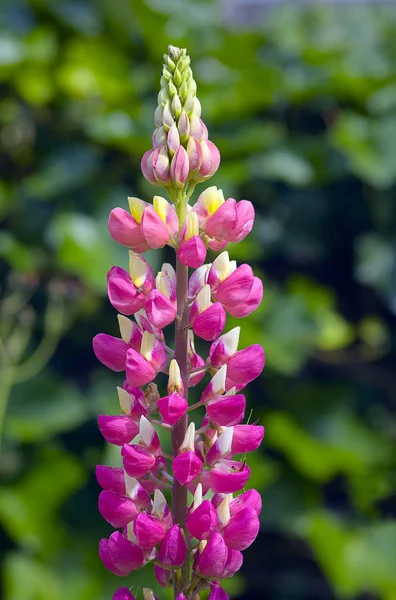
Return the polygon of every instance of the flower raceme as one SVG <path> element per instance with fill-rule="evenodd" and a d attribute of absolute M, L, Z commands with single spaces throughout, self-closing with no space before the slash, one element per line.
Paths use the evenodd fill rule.
<path fill-rule="evenodd" d="M 250 202 L 224 198 L 223 192 L 212 185 L 200 193 L 193 207 L 187 204 L 196 184 L 209 179 L 219 166 L 220 156 L 201 118 L 201 109 L 187 51 L 170 47 L 165 57 L 151 149 L 142 158 L 142 171 L 147 180 L 166 189 L 171 202 L 156 194 L 152 203 L 129 197 L 129 212 L 121 208 L 112 209 L 109 219 L 109 231 L 114 240 L 130 249 L 128 271 L 115 265 L 107 275 L 109 301 L 118 312 L 119 337 L 99 332 L 92 342 L 97 359 L 111 370 L 124 373 L 124 380 L 118 388 L 119 412 L 111 415 L 99 414 L 99 429 L 107 442 L 120 448 L 120 467 L 97 465 L 96 476 L 101 490 L 98 505 L 101 515 L 115 530 L 108 539 L 100 540 L 99 554 L 104 566 L 117 576 L 125 577 L 148 563 L 153 563 L 155 576 L 161 587 L 173 587 L 176 600 L 196 600 L 206 587 L 211 600 L 226 600 L 228 596 L 221 586 L 221 580 L 234 575 L 242 565 L 242 553 L 255 539 L 259 531 L 260 495 L 254 490 L 243 491 L 249 479 L 248 453 L 259 448 L 265 430 L 260 424 L 245 424 L 246 399 L 243 392 L 246 385 L 261 374 L 265 360 L 263 349 L 257 343 L 239 350 L 240 326 L 224 333 L 226 314 L 241 319 L 257 308 L 263 296 L 263 286 L 248 264 L 237 265 L 224 249 L 228 242 L 240 242 L 252 230 L 255 210 Z M 165 262 L 156 275 L 142 253 L 165 246 L 175 249 L 176 268 Z M 195 351 L 195 337 L 210 343 L 206 361 Z M 198 429 L 187 415 L 200 406 L 206 413 Z M 136 600 L 128 587 L 121 587 L 114 593 L 113 600 Z M 166 345 L 164 329 L 175 323 L 175 350 Z M 172 455 L 160 440 L 156 426 L 171 434 Z M 188 403 L 189 388 L 200 385 L 202 389 L 195 404 Z M 168 380 L 164 390 L 160 390 L 153 381 L 159 373 Z M 207 249 L 221 253 L 210 263 L 206 263 Z M 143 600 L 156 600 L 153 591 L 143 588 Z M 186 486 L 193 498 L 187 505 L 185 490 Z M 188 282 L 188 267 L 193 269 Z"/>

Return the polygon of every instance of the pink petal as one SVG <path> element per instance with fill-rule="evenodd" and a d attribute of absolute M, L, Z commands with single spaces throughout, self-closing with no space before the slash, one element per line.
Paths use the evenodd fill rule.
<path fill-rule="evenodd" d="M 100 362 L 109 368 L 117 372 L 120 372 L 125 370 L 126 357 L 129 346 L 121 339 L 102 333 L 95 335 L 93 342 L 93 348 L 96 356 Z"/>
<path fill-rule="evenodd" d="M 139 430 L 139 426 L 127 415 L 123 415 L 109 416 L 100 414 L 98 417 L 98 424 L 101 432 L 106 441 L 112 444 L 120 446 L 131 441 L 137 434 Z"/>

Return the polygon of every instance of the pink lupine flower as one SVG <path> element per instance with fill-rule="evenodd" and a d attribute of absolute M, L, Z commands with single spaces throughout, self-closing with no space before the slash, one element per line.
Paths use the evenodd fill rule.
<path fill-rule="evenodd" d="M 108 442 L 115 445 L 120 446 L 133 440 L 133 439 L 137 434 L 139 430 L 139 426 L 127 415 L 117 415 L 113 416 L 103 415 L 98 415 L 98 422 L 99 428 L 103 436 L 106 440 Z"/>
<path fill-rule="evenodd" d="M 157 545 L 165 537 L 165 526 L 159 519 L 144 513 L 140 513 L 136 518 L 134 522 L 134 528 L 133 530 L 136 537 L 136 540 L 140 547 L 144 549 L 150 549 Z"/>
<path fill-rule="evenodd" d="M 221 534 L 215 532 L 207 542 L 199 556 L 197 563 L 197 569 L 202 576 L 217 578 L 222 577 L 225 565 L 226 565 L 228 554 L 228 549 Z"/>
<path fill-rule="evenodd" d="M 135 600 L 135 598 L 131 593 L 128 588 L 124 587 L 119 589 L 118 589 L 113 596 L 112 600 Z"/>
<path fill-rule="evenodd" d="M 250 469 L 246 464 L 235 461 L 223 459 L 216 463 L 210 472 L 210 486 L 215 493 L 233 493 L 240 490 L 244 487 L 250 476 Z"/>
<path fill-rule="evenodd" d="M 262 506 L 262 502 L 260 494 L 254 489 L 251 489 L 241 494 L 230 502 L 230 515 L 231 517 L 244 508 L 249 507 L 255 510 L 258 515 L 261 510 Z"/>
<path fill-rule="evenodd" d="M 102 539 L 99 546 L 99 555 L 106 568 L 118 576 L 126 576 L 143 565 L 145 561 L 143 551 L 139 546 L 126 539 L 120 532 L 116 531 L 111 535 L 109 539 Z"/>
<path fill-rule="evenodd" d="M 251 545 L 256 538 L 260 528 L 260 525 L 257 513 L 253 508 L 245 507 L 239 511 L 233 516 L 225 527 L 222 533 L 225 541 L 228 547 L 240 551 L 245 549 Z"/>
<path fill-rule="evenodd" d="M 154 571 L 155 577 L 160 586 L 164 588 L 170 587 L 173 583 L 173 578 L 172 571 L 166 569 L 158 565 L 154 565 Z"/>
<path fill-rule="evenodd" d="M 123 468 L 97 467 L 96 476 L 102 491 L 98 502 L 100 514 L 114 527 L 123 529 L 100 541 L 99 554 L 104 565 L 117 576 L 125 576 L 145 564 L 155 561 L 155 576 L 162 587 L 174 586 L 174 599 L 185 600 L 192 587 L 188 575 L 191 565 L 184 562 L 193 555 L 193 572 L 199 576 L 202 588 L 210 586 L 210 600 L 229 600 L 219 580 L 233 575 L 243 564 L 241 550 L 247 548 L 258 533 L 261 498 L 254 489 L 232 498 L 232 493 L 242 490 L 251 473 L 244 461 L 231 460 L 232 455 L 256 449 L 263 438 L 264 428 L 257 425 L 241 425 L 247 402 L 240 390 L 262 372 L 265 354 L 257 344 L 238 351 L 240 327 L 222 335 L 227 312 L 235 317 L 247 316 L 259 305 L 263 294 L 262 284 L 247 263 L 239 266 L 224 251 L 210 264 L 205 264 L 207 248 L 219 253 L 229 242 L 241 241 L 253 227 L 254 211 L 250 202 L 225 199 L 222 191 L 212 186 L 201 192 L 194 206 L 189 209 L 188 201 L 196 184 L 209 178 L 220 165 L 220 152 L 210 140 L 207 128 L 201 117 L 201 107 L 186 51 L 170 46 L 165 57 L 151 149 L 144 154 L 141 165 L 144 177 L 154 185 L 165 187 L 174 204 L 156 194 L 150 204 L 138 198 L 128 198 L 130 213 L 118 207 L 109 216 L 109 233 L 119 243 L 129 248 L 129 271 L 114 266 L 108 274 L 108 294 L 110 302 L 119 312 L 118 319 L 121 338 L 99 333 L 93 341 L 95 354 L 101 362 L 114 371 L 125 372 L 126 380 L 117 389 L 121 415 L 98 415 L 99 430 L 108 442 L 121 448 Z M 141 253 L 169 245 L 176 253 L 176 270 L 167 262 L 156 275 Z M 188 393 L 209 371 L 210 377 L 198 402 L 189 407 Z M 189 424 L 188 411 L 204 405 L 206 413 L 199 430 L 195 432 L 194 421 Z M 157 426 L 172 433 L 172 456 L 168 455 L 161 447 Z M 195 350 L 194 333 L 204 340 L 212 342 L 206 362 Z M 175 351 L 168 346 L 163 329 L 175 321 Z M 128 587 L 116 590 L 112 600 L 135 600 Z M 168 373 L 167 391 L 163 392 L 153 381 L 159 372 Z M 143 600 L 158 600 L 151 589 L 143 587 Z M 161 489 L 172 489 L 173 513 Z M 186 490 L 180 487 L 187 487 L 195 496 L 191 507 L 186 507 Z M 188 267 L 195 269 L 188 282 Z M 207 493 L 214 494 L 211 500 L 203 498 Z M 192 537 L 200 542 L 194 549 Z"/>
<path fill-rule="evenodd" d="M 133 501 L 129 498 L 125 496 L 120 496 L 112 491 L 103 490 L 99 496 L 98 505 L 99 511 L 103 518 L 109 522 L 113 527 L 118 528 L 126 526 L 130 522 L 134 520 L 139 511 Z"/>
<path fill-rule="evenodd" d="M 233 242 L 240 242 L 249 234 L 252 229 L 254 221 L 255 215 L 254 209 L 252 203 L 246 200 L 242 200 L 237 203 L 237 220 L 234 228 L 230 236 L 228 241 Z"/>
<path fill-rule="evenodd" d="M 237 571 L 239 571 L 243 563 L 243 556 L 241 552 L 237 550 L 231 549 L 233 548 L 228 548 L 228 552 L 227 561 L 224 570 L 223 577 L 228 578 L 232 577 Z"/>
<path fill-rule="evenodd" d="M 198 507 L 191 512 L 187 519 L 187 528 L 192 536 L 200 540 L 207 540 L 215 530 L 217 523 L 217 516 L 216 511 L 212 504 L 209 500 L 204 500 Z"/>
<path fill-rule="evenodd" d="M 155 464 L 155 457 L 149 452 L 141 446 L 136 444 L 125 444 L 122 448 L 121 454 L 123 458 L 123 463 L 125 471 L 132 477 L 141 477 L 147 474 Z"/>
<path fill-rule="evenodd" d="M 222 333 L 225 325 L 226 315 L 224 310 L 219 302 L 211 303 L 211 293 L 209 285 L 205 285 L 197 295 L 190 309 L 190 318 L 194 333 L 206 341 L 212 341 Z"/>
<path fill-rule="evenodd" d="M 179 392 L 175 392 L 168 396 L 159 399 L 158 404 L 158 408 L 162 418 L 164 422 L 170 425 L 173 425 L 179 421 L 182 416 L 186 413 L 188 406 L 186 399 Z"/>
<path fill-rule="evenodd" d="M 232 442 L 232 454 L 238 454 L 253 451 L 257 449 L 260 445 L 264 436 L 264 427 L 259 425 L 236 425 L 234 428 L 234 432 Z"/>
<path fill-rule="evenodd" d="M 230 357 L 237 352 L 240 333 L 240 327 L 236 327 L 226 333 L 220 336 L 211 344 L 209 353 L 210 363 L 213 367 L 218 368 L 227 363 Z"/>
<path fill-rule="evenodd" d="M 211 584 L 211 590 L 209 595 L 208 600 L 230 600 L 230 599 L 228 595 L 220 585 L 215 584 Z"/>
<path fill-rule="evenodd" d="M 182 231 L 181 240 L 177 254 L 181 263 L 192 268 L 198 268 L 203 265 L 206 257 L 206 247 L 199 234 L 199 223 L 197 215 L 195 212 L 191 211 L 186 218 L 186 224 Z"/>
<path fill-rule="evenodd" d="M 123 269 L 119 267 L 112 267 L 107 276 L 108 290 L 108 296 L 111 303 L 118 311 L 124 314 L 129 315 L 133 314 L 144 307 L 144 298 L 133 283 L 129 274 Z"/>
<path fill-rule="evenodd" d="M 103 465 L 97 465 L 95 473 L 97 481 L 101 488 L 105 490 L 110 490 L 120 495 L 124 495 L 126 491 L 124 474 L 124 470 L 120 468 L 114 468 Z"/>
<path fill-rule="evenodd" d="M 231 306 L 227 305 L 226 309 L 229 314 L 237 318 L 242 318 L 247 316 L 253 312 L 260 304 L 262 300 L 263 296 L 263 287 L 262 283 L 260 279 L 254 276 L 253 280 L 253 284 L 249 293 L 247 297 L 239 304 L 235 306 Z"/>
<path fill-rule="evenodd" d="M 184 562 L 186 554 L 186 544 L 178 525 L 173 525 L 166 533 L 164 538 L 161 543 L 158 555 L 159 562 L 165 567 L 180 567 Z"/>
<path fill-rule="evenodd" d="M 246 405 L 246 400 L 244 394 L 231 395 L 219 396 L 208 402 L 206 408 L 207 414 L 212 423 L 218 427 L 225 426 L 229 427 L 240 423 L 244 417 Z"/>
<path fill-rule="evenodd" d="M 195 428 L 194 423 L 190 423 L 185 435 L 183 442 L 180 447 L 178 456 L 172 461 L 172 468 L 174 476 L 181 485 L 187 485 L 197 477 L 202 468 L 202 462 L 196 454 L 194 445 L 195 435 Z"/>
<path fill-rule="evenodd" d="M 96 357 L 106 366 L 112 370 L 118 372 L 125 370 L 126 355 L 129 347 L 123 340 L 103 333 L 101 333 L 96 335 L 93 341 L 93 346 Z"/>
<path fill-rule="evenodd" d="M 235 386 L 237 390 L 241 389 L 260 375 L 264 367 L 265 359 L 263 348 L 257 344 L 248 347 L 235 353 L 227 362 L 227 372 L 226 389 L 228 390 Z"/>
<path fill-rule="evenodd" d="M 121 208 L 115 208 L 110 212 L 108 224 L 109 231 L 114 240 L 121 244 L 130 248 L 137 253 L 143 253 L 149 249 L 150 247 L 144 236 L 140 226 L 128 212 Z"/>

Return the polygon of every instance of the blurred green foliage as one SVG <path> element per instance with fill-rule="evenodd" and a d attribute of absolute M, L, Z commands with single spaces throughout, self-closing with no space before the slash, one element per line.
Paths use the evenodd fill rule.
<path fill-rule="evenodd" d="M 267 426 L 263 449 L 250 459 L 252 482 L 263 494 L 262 532 L 253 549 L 247 552 L 243 572 L 226 586 L 234 597 L 284 600 L 353 599 L 396 600 L 395 362 L 396 308 L 396 9 L 393 5 L 280 3 L 249 20 L 249 4 L 242 4 L 243 26 L 226 2 L 169 0 L 3 0 L 0 9 L 0 116 L 1 171 L 0 192 L 1 358 L 0 417 L 2 444 L 0 514 L 3 600 L 107 600 L 120 582 L 103 568 L 97 557 L 97 542 L 111 530 L 97 515 L 94 470 L 96 463 L 118 464 L 118 453 L 104 444 L 96 428 L 97 413 L 118 411 L 114 386 L 121 381 L 95 362 L 90 341 L 99 330 L 116 334 L 115 312 L 106 301 L 105 274 L 113 264 L 126 265 L 126 253 L 109 238 L 106 225 L 109 209 L 126 205 L 127 194 L 150 199 L 153 191 L 140 175 L 139 160 L 149 146 L 162 56 L 169 42 L 189 48 L 209 133 L 222 152 L 222 166 L 212 181 L 230 196 L 251 198 L 258 212 L 254 232 L 244 243 L 229 249 L 234 259 L 249 261 L 263 279 L 266 292 L 262 306 L 243 323 L 241 344 L 262 343 L 268 356 L 265 373 L 247 392 L 253 416 Z M 127 580 L 135 589 L 155 585 L 148 568 Z M 154 267 L 171 255 L 149 255 Z"/>

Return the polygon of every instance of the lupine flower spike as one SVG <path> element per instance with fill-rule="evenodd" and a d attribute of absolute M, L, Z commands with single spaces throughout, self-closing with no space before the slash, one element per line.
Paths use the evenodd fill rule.
<path fill-rule="evenodd" d="M 95 355 L 107 367 L 124 375 L 117 390 L 121 413 L 98 416 L 99 429 L 107 442 L 120 448 L 119 467 L 97 465 L 96 474 L 101 490 L 98 504 L 101 515 L 115 530 L 108 539 L 100 540 L 99 554 L 104 566 L 119 577 L 128 577 L 135 570 L 152 562 L 157 582 L 164 588 L 173 587 L 175 600 L 198 600 L 202 590 L 207 589 L 211 600 L 227 600 L 228 596 L 221 585 L 222 579 L 233 576 L 243 563 L 242 553 L 255 539 L 259 531 L 260 495 L 254 490 L 243 491 L 251 475 L 245 454 L 258 448 L 264 436 L 264 428 L 258 424 L 244 424 L 246 401 L 243 388 L 261 373 L 265 362 L 263 349 L 257 344 L 238 350 L 240 326 L 224 333 L 227 313 L 235 317 L 245 317 L 261 303 L 263 286 L 248 264 L 237 265 L 225 249 L 228 242 L 240 242 L 252 230 L 255 210 L 249 201 L 225 198 L 222 191 L 213 186 L 205 188 L 192 206 L 187 205 L 196 185 L 209 179 L 219 167 L 220 155 L 201 117 L 201 106 L 186 50 L 170 46 L 165 56 L 151 148 L 143 156 L 141 166 L 144 177 L 157 188 L 162 187 L 169 198 L 156 194 L 151 202 L 132 197 L 128 199 L 129 210 L 115 207 L 109 215 L 109 231 L 115 241 L 130 249 L 123 267 L 113 266 L 107 276 L 109 300 L 118 312 L 119 335 L 98 334 L 93 341 Z M 175 267 L 165 262 L 157 275 L 142 255 L 148 250 L 161 248 L 166 244 L 175 250 Z M 135 600 L 133 581 L 115 591 L 112 600 Z M 156 428 L 161 426 L 170 434 L 172 454 L 163 449 Z M 209 342 L 207 360 L 198 355 L 195 349 L 194 336 Z M 187 418 L 196 407 L 205 407 L 206 414 L 200 427 Z M 173 323 L 175 328 L 175 348 L 166 345 L 164 329 Z M 198 402 L 188 404 L 189 387 L 202 385 Z M 154 381 L 159 372 L 167 375 L 167 388 L 159 390 Z M 143 600 L 156 600 L 152 590 L 143 587 Z M 205 263 L 208 250 L 220 252 L 211 264 Z M 170 507 L 164 493 L 171 489 L 172 503 Z"/>

